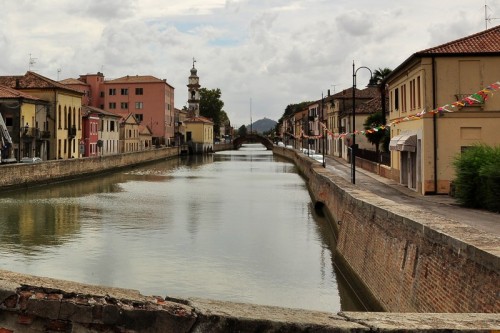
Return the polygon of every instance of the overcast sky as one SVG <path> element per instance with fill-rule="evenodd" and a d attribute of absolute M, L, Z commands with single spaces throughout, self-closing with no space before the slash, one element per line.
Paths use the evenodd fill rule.
<path fill-rule="evenodd" d="M 182 108 L 187 102 L 187 82 L 194 56 L 201 86 L 210 89 L 220 88 L 226 111 L 233 125 L 250 124 L 250 113 L 254 121 L 264 117 L 278 120 L 288 104 L 309 100 L 317 100 L 330 89 L 334 93 L 352 86 L 352 63 L 373 69 L 388 67 L 393 69 L 415 52 L 481 31 L 485 29 L 485 0 L 356 0 L 96 0 L 0 0 L 2 15 L 0 22 L 0 75 L 24 74 L 28 70 L 30 54 L 36 60 L 31 69 L 51 79 L 77 78 L 81 74 L 103 72 L 107 79 L 130 75 L 152 75 L 168 82 L 175 87 L 175 107 Z M 488 17 L 500 17 L 500 0 L 488 0 Z M 357 85 L 360 89 L 368 83 L 369 72 L 363 69 L 358 71 Z M 490 20 L 489 27 L 500 24 L 500 20 Z"/>

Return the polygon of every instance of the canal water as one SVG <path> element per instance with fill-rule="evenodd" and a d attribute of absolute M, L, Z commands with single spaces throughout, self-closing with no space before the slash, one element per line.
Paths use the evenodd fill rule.
<path fill-rule="evenodd" d="M 196 297 L 327 311 L 361 311 L 366 309 L 339 274 L 334 259 L 334 237 L 329 223 L 315 212 L 305 183 L 292 163 L 275 156 L 260 145 L 246 145 L 237 151 L 227 151 L 205 156 L 195 156 L 161 161 L 100 176 L 8 193 L 0 196 L 0 268 L 35 275 L 95 284 L 136 289 L 143 294 L 189 298 Z"/>

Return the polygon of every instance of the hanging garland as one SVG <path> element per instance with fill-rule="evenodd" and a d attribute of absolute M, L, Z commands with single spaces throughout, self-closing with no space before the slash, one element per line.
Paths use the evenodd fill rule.
<path fill-rule="evenodd" d="M 360 131 L 355 130 L 354 132 L 347 132 L 336 134 L 327 129 L 326 125 L 322 123 L 319 124 L 323 127 L 323 131 L 333 138 L 344 138 L 349 135 L 351 135 L 371 133 L 379 131 L 398 124 L 402 122 L 410 121 L 420 119 L 427 113 L 440 114 L 446 112 L 450 113 L 455 112 L 466 106 L 472 106 L 476 104 L 482 104 L 488 99 L 490 95 L 493 96 L 493 92 L 500 90 L 500 81 L 491 84 L 485 88 L 456 102 L 442 106 L 428 112 L 425 109 L 417 114 L 408 116 L 391 122 L 387 124 Z M 303 134 L 302 129 L 301 130 L 301 137 L 308 138 L 321 138 L 323 135 L 310 137 Z"/>

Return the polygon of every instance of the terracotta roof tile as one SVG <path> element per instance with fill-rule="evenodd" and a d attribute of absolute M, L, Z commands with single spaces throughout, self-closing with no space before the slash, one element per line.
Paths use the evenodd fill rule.
<path fill-rule="evenodd" d="M 357 106 L 356 107 L 355 113 L 358 114 L 370 114 L 382 111 L 381 96 L 378 96 L 364 103 Z M 388 98 L 386 98 L 386 109 L 387 111 L 388 103 Z"/>
<path fill-rule="evenodd" d="M 500 53 L 500 25 L 489 29 L 463 38 L 459 39 L 434 47 L 417 52 L 416 55 L 437 54 L 454 54 L 475 53 L 479 53 L 483 54 L 488 53 Z"/>
<path fill-rule="evenodd" d="M 83 115 L 87 115 L 93 112 L 102 114 L 108 116 L 119 118 L 122 118 L 122 115 L 121 115 L 108 111 L 98 108 L 90 106 L 82 106 L 82 111 Z"/>
<path fill-rule="evenodd" d="M 13 88 L 18 89 L 52 89 L 56 88 L 81 94 L 83 93 L 58 82 L 45 77 L 34 72 L 28 71 L 25 75 L 17 76 L 0 76 L 0 84 Z"/>
<path fill-rule="evenodd" d="M 123 77 L 115 79 L 110 80 L 106 80 L 105 83 L 154 83 L 165 82 L 167 81 L 163 80 L 157 78 L 153 76 L 148 75 L 138 76 L 140 75 L 130 76 L 128 75 Z"/>
<path fill-rule="evenodd" d="M 0 98 L 10 98 L 15 99 L 20 98 L 29 99 L 35 101 L 41 101 L 43 100 L 39 98 L 28 94 L 24 92 L 11 88 L 4 85 L 0 85 Z"/>
<path fill-rule="evenodd" d="M 65 79 L 58 82 L 65 85 L 86 85 L 86 83 L 77 79 L 73 78 L 67 78 L 69 79 Z"/>
<path fill-rule="evenodd" d="M 192 122 L 192 123 L 196 122 L 209 123 L 213 124 L 213 121 L 207 118 L 202 116 L 197 116 L 199 117 L 191 117 L 186 119 L 185 122 Z"/>

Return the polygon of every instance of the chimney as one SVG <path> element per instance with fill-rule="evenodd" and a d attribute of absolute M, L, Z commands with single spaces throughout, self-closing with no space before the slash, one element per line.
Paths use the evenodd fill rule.
<path fill-rule="evenodd" d="M 328 89 L 328 98 L 330 95 L 330 89 Z"/>
<path fill-rule="evenodd" d="M 18 89 L 20 88 L 20 82 L 19 78 L 16 78 L 16 83 L 15 88 Z"/>

